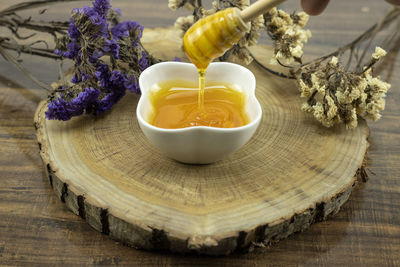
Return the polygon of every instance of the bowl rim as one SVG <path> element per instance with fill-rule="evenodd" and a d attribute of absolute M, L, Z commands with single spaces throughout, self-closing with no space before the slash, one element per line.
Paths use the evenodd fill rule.
<path fill-rule="evenodd" d="M 251 89 L 250 98 L 254 99 L 256 103 L 257 114 L 253 120 L 247 124 L 239 127 L 228 128 L 224 128 L 207 126 L 194 126 L 182 128 L 172 129 L 163 128 L 152 125 L 144 119 L 141 115 L 139 111 L 142 105 L 143 101 L 143 97 L 146 97 L 148 93 L 142 91 L 136 110 L 136 115 L 139 122 L 149 128 L 153 130 L 168 133 L 174 133 L 196 131 L 202 130 L 219 132 L 222 133 L 226 133 L 240 131 L 248 129 L 257 126 L 261 119 L 262 115 L 262 110 L 261 105 L 258 100 L 255 94 L 256 84 L 256 80 L 254 74 L 248 69 L 238 64 L 227 62 L 213 62 L 208 66 L 215 65 L 223 65 L 236 67 L 241 69 L 250 74 L 251 79 L 254 81 L 254 88 Z M 185 66 L 190 68 L 195 67 L 192 63 L 171 61 L 165 61 L 153 65 L 147 68 L 143 71 L 139 77 L 139 87 L 142 88 L 142 74 L 151 71 L 153 68 L 160 67 L 160 65 L 178 65 Z"/>

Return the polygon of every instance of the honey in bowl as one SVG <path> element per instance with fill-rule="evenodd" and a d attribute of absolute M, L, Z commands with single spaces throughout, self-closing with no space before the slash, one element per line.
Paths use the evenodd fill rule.
<path fill-rule="evenodd" d="M 199 79 L 198 85 L 188 82 L 173 80 L 160 83 L 154 94 L 150 95 L 150 101 L 153 107 L 153 112 L 149 115 L 148 122 L 153 125 L 161 128 L 172 129 L 183 128 L 195 126 L 204 126 L 224 128 L 231 128 L 243 126 L 249 123 L 249 119 L 245 111 L 245 97 L 240 91 L 236 90 L 226 82 L 222 82 L 205 85 L 206 70 L 211 61 L 222 54 L 241 38 L 243 34 L 247 29 L 247 25 L 241 20 L 238 9 L 233 8 L 229 8 L 200 20 L 189 29 L 185 35 L 183 41 L 183 46 L 186 53 L 191 61 L 198 69 Z M 213 27 L 216 23 L 220 27 Z"/>
<path fill-rule="evenodd" d="M 181 80 L 170 80 L 156 84 L 149 96 L 150 102 L 152 105 L 152 110 L 147 119 L 149 123 L 157 127 L 169 129 L 174 129 L 198 126 L 204 126 L 224 128 L 230 128 L 243 126 L 249 123 L 249 119 L 245 109 L 246 97 L 238 88 L 231 84 L 224 82 L 208 82 L 205 87 L 204 92 L 204 102 L 199 104 L 199 90 L 197 84 L 189 81 Z"/>
<path fill-rule="evenodd" d="M 236 89 L 231 85 L 226 82 L 216 82 L 205 84 L 205 80 L 207 68 L 212 60 L 222 54 L 227 49 L 240 39 L 246 26 L 239 18 L 236 14 L 239 10 L 231 8 L 217 13 L 199 21 L 188 30 L 184 37 L 183 44 L 186 53 L 193 64 L 197 67 L 198 73 L 198 84 L 185 81 L 172 80 L 157 84 L 159 88 L 155 88 L 154 93 L 150 95 L 150 101 L 153 107 L 153 111 L 148 118 L 148 122 L 153 125 L 161 128 L 174 129 L 198 126 L 203 126 L 225 128 L 231 128 L 243 126 L 250 122 L 245 110 L 245 97 L 241 91 Z M 216 28 L 210 27 L 217 22 L 224 26 L 221 28 Z"/>
<path fill-rule="evenodd" d="M 183 40 L 183 47 L 191 62 L 197 67 L 199 75 L 199 107 L 201 107 L 204 97 L 204 83 L 206 70 L 211 61 L 221 55 L 242 37 L 243 33 L 247 30 L 246 24 L 240 19 L 239 10 L 234 8 L 228 8 L 200 20 L 189 28 L 185 34 Z M 214 25 L 220 25 L 217 27 Z"/>

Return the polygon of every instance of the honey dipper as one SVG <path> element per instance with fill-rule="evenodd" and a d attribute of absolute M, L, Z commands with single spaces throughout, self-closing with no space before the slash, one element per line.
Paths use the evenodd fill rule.
<path fill-rule="evenodd" d="M 264 13 L 273 7 L 286 0 L 259 0 L 247 8 L 241 11 L 237 8 L 231 8 L 225 9 L 214 14 L 201 19 L 189 28 L 184 36 L 183 42 L 184 50 L 193 64 L 200 70 L 205 70 L 212 60 L 222 55 L 240 39 L 248 29 L 247 23 L 258 16 Z"/>

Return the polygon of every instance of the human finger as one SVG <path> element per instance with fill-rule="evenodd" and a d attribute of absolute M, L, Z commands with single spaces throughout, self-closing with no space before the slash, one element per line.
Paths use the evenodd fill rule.
<path fill-rule="evenodd" d="M 325 9 L 329 2 L 329 0 L 301 0 L 301 4 L 304 11 L 310 15 L 319 15 Z M 400 1 L 400 0 L 389 0 L 392 1 Z"/>
<path fill-rule="evenodd" d="M 385 0 L 388 2 L 394 5 L 400 5 L 400 0 Z"/>

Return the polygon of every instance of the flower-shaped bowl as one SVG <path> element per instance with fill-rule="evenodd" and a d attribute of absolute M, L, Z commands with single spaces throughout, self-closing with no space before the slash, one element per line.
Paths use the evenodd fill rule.
<path fill-rule="evenodd" d="M 153 108 L 149 96 L 150 90 L 157 90 L 155 84 L 168 80 L 181 79 L 197 82 L 198 78 L 198 72 L 196 68 L 193 64 L 178 62 L 163 62 L 151 66 L 141 73 L 139 79 L 139 83 L 142 94 L 138 103 L 137 110 L 137 118 L 141 129 L 150 142 L 169 157 L 176 160 L 184 163 L 199 164 L 208 164 L 222 159 L 246 144 L 253 135 L 257 128 L 260 122 L 262 114 L 261 106 L 255 96 L 255 90 L 256 82 L 255 77 L 251 71 L 244 67 L 236 64 L 223 62 L 211 63 L 207 69 L 206 77 L 206 81 L 216 81 L 227 82 L 234 85 L 245 95 L 245 109 L 249 118 L 249 123 L 243 126 L 234 128 L 219 128 L 204 126 L 198 126 L 176 129 L 165 129 L 154 126 L 147 122 L 148 115 Z"/>

